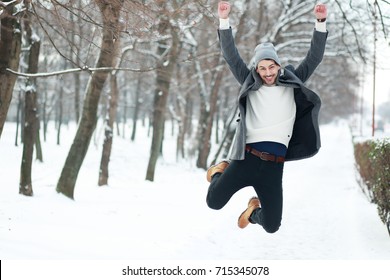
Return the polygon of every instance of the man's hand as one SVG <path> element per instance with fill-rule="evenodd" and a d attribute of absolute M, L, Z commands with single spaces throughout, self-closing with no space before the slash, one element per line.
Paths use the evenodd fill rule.
<path fill-rule="evenodd" d="M 223 19 L 227 19 L 229 15 L 231 8 L 230 3 L 226 1 L 220 1 L 218 4 L 218 14 L 219 18 Z"/>
<path fill-rule="evenodd" d="M 314 13 L 317 19 L 326 19 L 327 15 L 327 6 L 324 4 L 317 4 L 314 9 Z"/>

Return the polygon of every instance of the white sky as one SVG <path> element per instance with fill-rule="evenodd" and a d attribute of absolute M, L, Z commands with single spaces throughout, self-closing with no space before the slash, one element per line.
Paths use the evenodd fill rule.
<path fill-rule="evenodd" d="M 376 83 L 376 91 L 375 95 L 376 105 L 383 103 L 390 100 L 390 62 L 390 46 L 385 44 L 380 44 L 377 49 L 377 56 Z M 363 79 L 365 80 L 364 85 L 364 97 L 366 101 L 372 104 L 373 92 L 373 70 L 371 64 L 366 70 Z"/>

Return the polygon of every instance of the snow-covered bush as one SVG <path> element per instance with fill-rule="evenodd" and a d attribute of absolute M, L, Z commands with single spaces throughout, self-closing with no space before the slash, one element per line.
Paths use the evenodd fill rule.
<path fill-rule="evenodd" d="M 390 235 L 390 139 L 377 140 L 371 140 L 359 143 L 355 143 L 354 148 L 355 159 L 357 167 L 363 182 L 368 190 L 368 194 L 372 201 L 377 204 L 380 218 L 387 226 Z"/>

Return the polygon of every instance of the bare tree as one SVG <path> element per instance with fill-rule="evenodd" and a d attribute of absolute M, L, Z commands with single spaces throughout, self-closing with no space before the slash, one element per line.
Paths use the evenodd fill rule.
<path fill-rule="evenodd" d="M 154 181 L 155 169 L 158 157 L 160 153 L 163 141 L 163 136 L 165 119 L 165 115 L 169 91 L 170 85 L 175 64 L 178 57 L 179 50 L 178 49 L 179 44 L 178 29 L 171 25 L 171 20 L 169 16 L 167 3 L 162 1 L 158 3 L 161 12 L 160 16 L 161 16 L 158 26 L 158 32 L 164 37 L 168 31 L 171 38 L 171 44 L 165 39 L 159 40 L 157 49 L 158 61 L 158 66 L 156 80 L 156 85 L 154 101 L 153 124 L 153 132 L 151 148 L 149 161 L 146 174 L 146 180 Z"/>
<path fill-rule="evenodd" d="M 57 185 L 57 191 L 74 200 L 74 190 L 78 174 L 88 149 L 92 134 L 95 129 L 97 120 L 97 110 L 100 97 L 103 87 L 108 75 L 108 72 L 94 72 L 91 77 L 87 87 L 82 114 L 77 132 L 70 150 L 67 157 L 66 161 Z M 115 42 L 118 38 L 120 29 L 120 14 L 123 4 L 123 0 L 107 1 L 109 0 L 94 0 L 101 13 L 103 25 L 102 28 L 102 39 L 99 56 L 96 67 L 113 67 L 114 57 L 113 51 Z"/>
<path fill-rule="evenodd" d="M 37 92 L 36 78 L 26 78 L 25 103 L 25 116 L 23 150 L 20 179 L 19 193 L 28 196 L 33 196 L 32 179 L 32 175 L 31 173 L 33 157 L 34 145 L 37 137 L 39 122 L 38 115 Z M 24 30 L 26 34 L 26 40 L 27 44 L 26 49 L 29 50 L 25 54 L 28 67 L 28 73 L 38 73 L 38 64 L 40 48 L 40 41 L 34 32 L 30 20 L 31 17 L 27 14 L 23 21 Z"/>
<path fill-rule="evenodd" d="M 171 113 L 172 117 L 176 120 L 178 128 L 177 138 L 176 143 L 176 160 L 185 159 L 186 157 L 185 145 L 186 135 L 190 134 L 190 125 L 192 114 L 192 107 L 194 100 L 193 91 L 196 87 L 191 85 L 191 83 L 185 83 L 184 81 L 192 79 L 191 78 L 192 73 L 190 73 L 188 68 L 178 63 L 176 67 L 177 80 L 182 82 L 178 83 L 179 86 L 174 93 L 174 97 L 171 106 Z"/>
<path fill-rule="evenodd" d="M 108 185 L 109 171 L 109 163 L 112 149 L 113 139 L 114 123 L 116 119 L 118 103 L 118 85 L 116 71 L 112 71 L 110 75 L 110 94 L 108 100 L 108 112 L 105 121 L 105 135 L 100 166 L 99 173 L 98 186 Z M 120 43 L 119 37 L 117 40 L 115 40 L 113 57 L 116 58 L 118 57 L 118 51 Z M 116 64 L 116 60 L 114 59 L 113 64 Z"/>
<path fill-rule="evenodd" d="M 140 108 L 142 103 L 140 101 L 141 89 L 142 75 L 138 74 L 137 77 L 137 84 L 135 90 L 134 106 L 133 117 L 133 124 L 132 129 L 131 140 L 134 141 L 136 136 L 137 126 L 139 116 Z"/>
<path fill-rule="evenodd" d="M 5 71 L 7 68 L 17 71 L 19 64 L 19 60 L 21 48 L 21 38 L 20 14 L 16 12 L 15 6 L 22 1 L 1 1 L 0 6 L 0 82 L 0 138 L 1 136 L 11 100 L 15 82 L 17 77 Z"/>
<path fill-rule="evenodd" d="M 111 72 L 110 79 L 110 95 L 108 99 L 108 112 L 105 121 L 104 134 L 105 134 L 99 173 L 98 186 L 108 185 L 109 171 L 109 163 L 112 149 L 114 130 L 114 122 L 116 118 L 118 99 L 118 91 L 117 78 L 115 74 Z"/>

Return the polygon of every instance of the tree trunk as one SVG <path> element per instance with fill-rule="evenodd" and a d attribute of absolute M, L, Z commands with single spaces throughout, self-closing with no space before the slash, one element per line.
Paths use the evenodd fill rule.
<path fill-rule="evenodd" d="M 18 96 L 17 110 L 16 123 L 15 143 L 15 146 L 18 146 L 18 142 L 19 130 L 21 121 L 21 117 L 22 113 L 23 102 L 20 90 Z M 22 132 L 22 129 L 21 130 Z"/>
<path fill-rule="evenodd" d="M 214 123 L 215 121 L 215 143 L 218 144 L 219 144 L 219 131 L 220 115 L 220 102 L 217 102 L 217 105 L 215 118 Z"/>
<path fill-rule="evenodd" d="M 110 78 L 110 94 L 108 104 L 108 115 L 105 121 L 105 136 L 99 173 L 98 185 L 100 186 L 107 185 L 109 176 L 109 164 L 112 148 L 113 139 L 114 133 L 114 124 L 116 120 L 117 115 L 118 103 L 118 95 L 119 97 L 117 80 L 116 71 L 111 73 Z M 113 57 L 116 58 L 118 57 L 120 45 L 120 41 L 119 39 L 114 42 L 114 52 Z M 113 65 L 117 64 L 116 59 L 113 60 Z"/>
<path fill-rule="evenodd" d="M 70 15 L 71 21 L 73 24 L 73 29 L 78 31 L 76 32 L 72 32 L 71 37 L 71 42 L 73 47 L 74 45 L 74 49 L 71 53 L 72 60 L 75 61 L 78 66 L 80 66 L 80 58 L 81 52 L 79 47 L 76 47 L 77 43 L 77 37 L 83 35 L 80 35 L 81 31 L 82 21 L 81 17 L 79 15 L 75 20 L 74 17 L 75 16 L 72 12 Z M 80 73 L 75 73 L 73 74 L 74 82 L 74 104 L 75 120 L 77 124 L 80 118 L 80 102 L 81 82 L 81 78 Z M 78 1 L 78 8 L 81 12 L 82 6 L 82 1 Z"/>
<path fill-rule="evenodd" d="M 47 110 L 47 99 L 48 97 L 47 90 L 44 90 L 44 94 L 41 113 L 41 120 L 43 127 L 43 139 L 45 143 L 46 141 L 47 131 L 47 127 L 48 119 L 46 108 Z"/>
<path fill-rule="evenodd" d="M 41 162 L 43 162 L 43 154 L 41 142 L 40 135 L 40 129 L 39 118 L 37 118 L 37 125 L 36 138 L 35 143 L 36 155 L 36 159 Z"/>
<path fill-rule="evenodd" d="M 178 92 L 174 102 L 175 102 L 175 114 L 174 116 L 177 121 L 178 128 L 178 132 L 176 140 L 176 160 L 184 159 L 186 157 L 185 144 L 186 136 L 188 132 L 189 128 L 189 123 L 190 113 L 192 113 L 190 109 L 193 101 L 193 90 L 186 90 L 182 93 Z M 181 76 L 185 73 L 189 81 L 193 73 L 189 73 L 185 71 L 185 67 L 183 67 L 179 64 L 177 64 L 177 68 L 176 72 L 178 81 L 183 81 L 184 78 Z"/>
<path fill-rule="evenodd" d="M 45 79 L 43 79 L 40 83 L 41 86 L 43 86 L 43 92 L 41 92 L 40 96 L 44 95 L 43 96 L 43 100 L 40 113 L 41 117 L 41 121 L 43 128 L 43 141 L 46 142 L 47 138 L 47 132 L 48 124 L 50 120 L 50 117 L 52 110 L 56 107 L 51 105 L 55 103 L 53 101 L 58 96 L 54 95 L 53 94 L 49 100 L 49 90 L 47 90 L 49 85 L 49 82 Z M 44 53 L 42 53 L 44 57 L 43 62 L 40 64 L 43 66 L 43 70 L 48 68 L 48 58 L 49 53 L 45 53 L 45 51 L 42 52 Z"/>
<path fill-rule="evenodd" d="M 131 138 L 131 142 L 135 140 L 137 125 L 139 112 L 141 104 L 140 99 L 141 82 L 142 80 L 141 75 L 138 75 L 135 97 L 135 106 L 133 116 L 133 126 Z"/>
<path fill-rule="evenodd" d="M 74 190 L 78 174 L 88 149 L 91 138 L 96 126 L 97 118 L 97 112 L 100 96 L 109 72 L 94 72 L 90 79 L 87 88 L 82 113 L 77 132 L 67 158 L 56 188 L 58 192 L 74 200 Z M 103 26 L 103 35 L 100 52 L 96 67 L 112 67 L 114 58 L 113 55 L 115 41 L 119 36 L 119 19 L 123 1 L 94 0 L 98 6 L 102 14 Z"/>
<path fill-rule="evenodd" d="M 204 110 L 203 116 L 202 123 L 199 124 L 200 132 L 201 130 L 199 141 L 199 151 L 197 163 L 197 167 L 202 168 L 206 170 L 208 166 L 207 161 L 210 152 L 211 146 L 211 139 L 213 122 L 214 116 L 216 112 L 217 106 L 218 94 L 222 78 L 223 78 L 223 70 L 217 70 L 213 84 L 212 90 L 210 96 L 209 106 L 208 110 Z"/>
<path fill-rule="evenodd" d="M 11 74 L 5 71 L 6 67 L 16 71 L 18 68 L 21 49 L 21 36 L 19 20 L 14 16 L 12 16 L 13 12 L 13 5 L 9 5 L 4 9 L 2 10 L 0 28 L 0 100 L 0 138 L 1 136 L 6 119 L 12 96 L 14 86 L 17 76 Z"/>
<path fill-rule="evenodd" d="M 79 121 L 80 117 L 80 92 L 81 84 L 80 77 L 80 73 L 75 73 L 74 75 L 74 79 L 75 83 L 74 90 L 75 94 L 74 98 L 74 102 L 75 108 L 74 106 L 75 112 L 75 119 L 76 123 Z"/>
<path fill-rule="evenodd" d="M 167 51 L 167 43 L 165 40 L 158 42 L 158 56 L 163 58 L 159 63 L 159 68 L 157 71 L 155 97 L 154 102 L 153 125 L 153 131 L 151 149 L 149 161 L 147 169 L 146 180 L 154 181 L 155 169 L 158 157 L 162 148 L 162 144 L 164 127 L 166 107 L 172 75 L 178 55 L 178 50 L 179 40 L 177 32 L 169 23 L 169 18 L 166 17 L 160 21 L 159 28 L 160 34 L 164 34 L 164 30 L 169 26 L 172 37 L 172 45 L 168 55 L 163 56 Z"/>
<path fill-rule="evenodd" d="M 37 113 L 36 110 L 36 91 L 32 88 L 25 92 L 25 109 L 26 117 L 24 130 L 24 134 L 23 151 L 21 167 L 19 193 L 28 196 L 33 196 L 32 181 L 31 171 L 32 169 L 32 162 L 36 132 Z"/>
<path fill-rule="evenodd" d="M 176 158 L 177 162 L 181 157 L 181 159 L 185 158 L 185 151 L 184 146 L 185 142 L 186 128 L 187 118 L 188 118 L 186 110 L 187 106 L 187 102 L 189 102 L 190 95 L 188 91 L 183 99 L 182 103 L 182 99 L 176 98 L 176 105 L 179 116 L 180 114 L 180 118 L 178 121 L 178 132 L 176 144 L 177 144 L 176 149 Z"/>
<path fill-rule="evenodd" d="M 28 196 L 32 196 L 33 194 L 31 170 L 32 170 L 32 165 L 34 146 L 37 136 L 39 121 L 38 119 L 36 83 L 36 79 L 32 78 L 29 78 L 26 83 L 25 106 L 24 140 L 20 178 L 19 193 Z M 37 73 L 38 67 L 40 44 L 39 40 L 34 39 L 35 36 L 32 32 L 29 20 L 28 18 L 25 22 L 25 30 L 27 34 L 26 40 L 28 43 L 29 50 L 28 57 L 28 73 Z"/>
<path fill-rule="evenodd" d="M 101 186 L 108 184 L 109 172 L 109 164 L 112 147 L 114 123 L 116 118 L 118 99 L 118 92 L 117 79 L 115 74 L 111 74 L 110 78 L 110 82 L 111 94 L 109 100 L 108 115 L 106 119 L 105 132 L 105 138 L 104 142 L 100 167 L 98 185 Z"/>
<path fill-rule="evenodd" d="M 125 138 L 126 138 L 126 134 L 127 116 L 127 106 L 128 108 L 127 99 L 127 88 L 123 93 L 123 102 L 120 103 L 123 103 L 122 121 L 122 137 Z"/>
<path fill-rule="evenodd" d="M 61 77 L 59 82 L 60 86 L 59 91 L 59 95 L 57 101 L 57 105 L 56 107 L 58 111 L 57 112 L 57 145 L 60 145 L 61 135 L 61 130 L 63 122 L 63 105 L 64 107 L 63 97 L 64 93 L 63 80 Z"/>

